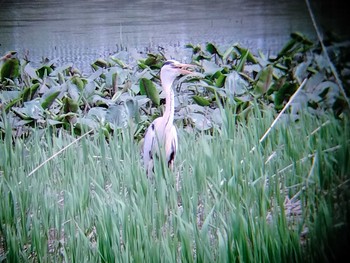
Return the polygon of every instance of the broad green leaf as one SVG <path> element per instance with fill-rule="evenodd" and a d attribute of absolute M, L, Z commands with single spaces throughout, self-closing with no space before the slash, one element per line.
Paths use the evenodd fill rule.
<path fill-rule="evenodd" d="M 42 78 L 49 75 L 53 72 L 53 68 L 51 66 L 47 66 L 45 65 L 37 69 L 37 73 L 39 78 Z"/>
<path fill-rule="evenodd" d="M 81 92 L 83 90 L 87 82 L 86 80 L 81 78 L 78 76 L 73 76 L 71 80 L 73 84 L 75 84 Z"/>
<path fill-rule="evenodd" d="M 201 60 L 206 61 L 210 61 L 211 59 L 211 55 L 207 55 L 202 52 L 200 52 L 197 56 L 192 59 L 195 61 L 203 61 Z"/>
<path fill-rule="evenodd" d="M 100 58 L 96 60 L 92 65 L 102 68 L 107 68 L 108 66 L 108 62 L 105 60 L 101 58 Z"/>
<path fill-rule="evenodd" d="M 226 77 L 226 75 L 222 74 L 220 74 L 217 79 L 216 78 L 215 85 L 218 87 L 223 87 L 225 83 Z"/>
<path fill-rule="evenodd" d="M 148 67 L 145 63 L 144 65 L 144 61 L 138 60 L 137 63 L 139 68 L 143 69 L 147 69 Z"/>
<path fill-rule="evenodd" d="M 160 105 L 160 100 L 158 91 L 156 88 L 155 84 L 150 80 L 146 78 L 141 78 L 140 81 L 140 91 L 142 95 L 147 95 L 148 99 L 149 97 L 153 103 L 158 106 Z"/>
<path fill-rule="evenodd" d="M 282 48 L 280 52 L 278 53 L 277 58 L 279 58 L 285 55 L 287 55 L 290 50 L 295 46 L 296 42 L 296 40 L 294 39 L 290 39 Z"/>
<path fill-rule="evenodd" d="M 16 79 L 19 75 L 19 66 L 20 64 L 18 59 L 16 58 L 9 58 L 11 59 L 7 59 L 3 64 L 1 68 L 0 73 L 1 80 L 8 79 Z"/>
<path fill-rule="evenodd" d="M 21 101 L 22 101 L 22 98 L 18 97 L 19 98 L 16 98 L 12 100 L 8 103 L 7 103 L 5 107 L 5 111 L 7 114 L 9 110 L 15 105 Z M 0 102 L 0 106 L 3 106 L 1 104 Z M 1 110 L 1 107 L 0 108 Z"/>
<path fill-rule="evenodd" d="M 272 84 L 273 80 L 273 69 L 271 65 L 269 65 L 269 66 L 259 72 L 258 77 L 254 90 L 257 95 L 261 95 L 266 93 L 270 88 Z"/>
<path fill-rule="evenodd" d="M 143 62 L 144 65 L 152 69 L 160 69 L 163 63 L 164 59 L 164 57 L 160 54 L 148 54 L 148 56 Z"/>
<path fill-rule="evenodd" d="M 206 49 L 209 53 L 213 55 L 215 54 L 220 56 L 221 58 L 222 56 L 215 45 L 211 43 L 207 43 L 206 48 Z"/>
<path fill-rule="evenodd" d="M 285 76 L 281 77 L 272 83 L 271 87 L 268 89 L 266 93 L 267 95 L 268 96 L 272 94 L 276 91 L 280 89 L 286 82 L 287 80 Z"/>
<path fill-rule="evenodd" d="M 145 65 L 150 66 L 155 66 L 153 65 L 157 64 L 157 57 L 153 56 L 149 56 L 144 62 Z"/>
<path fill-rule="evenodd" d="M 25 120 L 31 120 L 32 118 L 28 116 L 24 113 L 23 114 L 24 109 L 23 108 L 13 107 L 12 107 L 11 111 L 17 115 L 15 116 L 17 116 L 22 119 Z"/>
<path fill-rule="evenodd" d="M 299 32 L 292 32 L 291 34 L 291 38 L 306 45 L 313 45 L 313 42 L 306 38 L 306 36 Z"/>
<path fill-rule="evenodd" d="M 29 100 L 31 99 L 30 96 L 30 87 L 28 87 L 24 88 L 24 89 L 21 96 L 22 96 L 22 99 L 24 102 Z"/>
<path fill-rule="evenodd" d="M 127 80 L 130 73 L 126 70 L 122 69 L 119 67 L 111 67 L 107 73 L 105 75 L 105 82 L 107 86 L 107 87 L 111 87 L 114 91 L 117 91 L 117 88 L 124 84 L 126 80 Z"/>
<path fill-rule="evenodd" d="M 30 98 L 32 99 L 35 94 L 40 86 L 40 83 L 37 83 L 33 84 L 30 88 Z"/>
<path fill-rule="evenodd" d="M 242 55 L 238 64 L 236 68 L 237 73 L 238 72 L 242 72 L 244 68 L 244 64 L 245 65 L 249 54 L 248 50 L 245 50 L 242 54 Z"/>
<path fill-rule="evenodd" d="M 185 47 L 187 48 L 191 48 L 194 55 L 195 54 L 196 54 L 200 52 L 201 50 L 201 46 L 199 45 L 194 45 L 190 43 L 188 44 L 186 44 Z"/>
<path fill-rule="evenodd" d="M 117 91 L 118 87 L 118 73 L 116 72 L 112 74 L 112 87 L 114 91 Z"/>
<path fill-rule="evenodd" d="M 68 97 L 64 97 L 62 101 L 63 103 L 63 109 L 64 113 L 75 112 L 77 112 L 78 108 L 78 106 L 77 102 L 72 99 Z"/>
<path fill-rule="evenodd" d="M 128 67 L 127 64 L 126 64 L 120 59 L 113 57 L 111 57 L 111 60 L 115 62 L 116 64 L 122 68 L 127 68 Z"/>
<path fill-rule="evenodd" d="M 222 59 L 225 61 L 227 61 L 229 57 L 230 56 L 231 56 L 234 50 L 234 47 L 233 46 L 229 46 L 231 47 L 227 48 L 223 55 Z"/>
<path fill-rule="evenodd" d="M 287 82 L 277 91 L 276 91 L 274 99 L 275 108 L 278 109 L 282 109 L 284 104 L 284 101 L 287 101 L 290 97 L 296 90 L 297 89 L 297 85 L 295 83 Z"/>
<path fill-rule="evenodd" d="M 251 62 L 255 64 L 258 63 L 257 59 L 255 57 L 249 50 L 249 49 L 241 47 L 241 46 L 238 45 L 234 46 L 238 49 L 242 56 L 246 56 L 246 60 L 249 62 Z"/>
<path fill-rule="evenodd" d="M 213 79 L 217 79 L 220 75 L 221 77 L 222 73 L 221 70 L 218 70 L 218 71 L 214 73 L 211 77 Z"/>
<path fill-rule="evenodd" d="M 192 97 L 193 99 L 198 105 L 203 106 L 208 106 L 210 105 L 210 101 L 200 96 L 196 95 L 195 95 Z"/>
<path fill-rule="evenodd" d="M 59 89 L 58 91 L 55 91 L 51 93 L 46 97 L 44 98 L 43 96 L 42 100 L 41 105 L 43 109 L 45 109 L 49 108 L 58 96 L 60 93 Z"/>
<path fill-rule="evenodd" d="M 92 65 L 91 63 L 91 66 L 93 70 L 94 71 L 96 71 L 101 68 L 99 67 L 93 63 Z"/>

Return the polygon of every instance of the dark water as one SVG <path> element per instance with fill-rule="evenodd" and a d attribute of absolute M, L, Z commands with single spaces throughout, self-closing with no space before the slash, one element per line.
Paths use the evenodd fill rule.
<path fill-rule="evenodd" d="M 28 53 L 31 60 L 39 60 L 43 57 L 58 59 L 58 63 L 72 62 L 79 68 L 87 69 L 90 63 L 96 59 L 126 49 L 132 54 L 138 55 L 142 52 L 154 51 L 161 47 L 165 49 L 165 53 L 180 60 L 187 59 L 183 47 L 186 43 L 202 44 L 210 41 L 225 46 L 238 42 L 254 50 L 273 53 L 278 51 L 289 38 L 290 32 L 299 31 L 307 35 L 310 39 L 315 40 L 316 36 L 307 8 L 303 0 L 283 0 L 279 1 L 271 0 L 258 1 L 240 0 L 224 0 L 220 1 L 204 0 L 195 0 L 191 1 L 181 0 L 174 1 L 140 0 L 124 0 L 120 1 L 104 0 L 85 1 L 81 0 L 70 1 L 44 0 L 31 1 L 17 0 L 0 0 L 0 55 L 9 50 L 16 50 L 21 54 Z"/>

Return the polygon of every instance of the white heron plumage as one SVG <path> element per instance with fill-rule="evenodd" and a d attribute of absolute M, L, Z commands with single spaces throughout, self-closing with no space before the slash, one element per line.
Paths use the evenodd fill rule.
<path fill-rule="evenodd" d="M 156 118 L 147 129 L 144 139 L 143 148 L 143 160 L 147 175 L 148 177 L 153 172 L 154 160 L 155 154 L 159 154 L 159 150 L 162 146 L 165 154 L 164 160 L 167 162 L 168 167 L 173 168 L 176 153 L 178 146 L 177 130 L 173 123 L 174 121 L 174 92 L 172 87 L 173 83 L 178 76 L 192 73 L 193 72 L 186 70 L 194 65 L 180 63 L 174 60 L 167 60 L 161 68 L 160 75 L 161 82 L 166 99 L 165 110 L 163 116 Z"/>

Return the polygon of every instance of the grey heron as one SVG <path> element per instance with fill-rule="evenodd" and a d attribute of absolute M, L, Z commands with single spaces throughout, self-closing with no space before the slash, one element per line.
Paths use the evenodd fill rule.
<path fill-rule="evenodd" d="M 174 60 L 167 60 L 163 65 L 160 72 L 160 78 L 163 90 L 166 98 L 165 109 L 163 116 L 156 118 L 149 126 L 145 134 L 143 146 L 143 160 L 147 175 L 148 177 L 153 173 L 154 159 L 155 155 L 159 153 L 160 148 L 163 148 L 165 155 L 163 159 L 172 170 L 178 145 L 177 131 L 174 125 L 174 93 L 172 85 L 175 80 L 179 75 L 194 73 L 186 69 L 194 67 L 193 65 L 180 63 Z"/>

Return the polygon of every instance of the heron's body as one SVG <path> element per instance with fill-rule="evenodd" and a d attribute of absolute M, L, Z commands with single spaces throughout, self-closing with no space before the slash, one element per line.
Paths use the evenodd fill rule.
<path fill-rule="evenodd" d="M 173 123 L 174 121 L 174 93 L 172 87 L 172 85 L 177 76 L 181 74 L 187 74 L 192 73 L 184 69 L 192 65 L 183 64 L 169 59 L 162 68 L 160 76 L 163 88 L 166 98 L 166 106 L 164 114 L 153 121 L 146 131 L 143 147 L 143 159 L 146 172 L 148 176 L 152 173 L 154 164 L 155 155 L 159 154 L 159 150 L 162 149 L 165 154 L 164 159 L 169 167 L 172 169 L 176 154 L 178 145 L 177 133 L 176 128 Z"/>
<path fill-rule="evenodd" d="M 145 136 L 145 140 L 152 142 L 148 143 L 144 146 L 143 158 L 147 174 L 147 176 L 151 174 L 153 169 L 154 163 L 153 159 L 155 154 L 159 154 L 160 147 L 165 147 L 161 150 L 163 150 L 165 154 L 165 160 L 169 167 L 172 167 L 175 159 L 175 155 L 177 150 L 177 132 L 175 127 L 172 122 L 168 127 L 163 126 L 165 121 L 164 117 L 160 117 L 155 119 L 150 126 L 147 131 Z"/>

